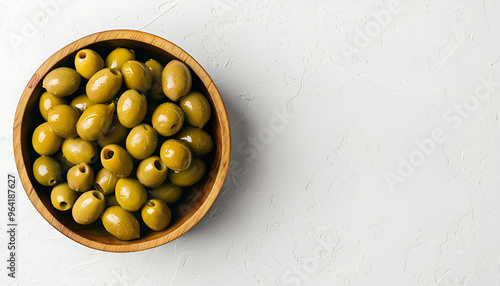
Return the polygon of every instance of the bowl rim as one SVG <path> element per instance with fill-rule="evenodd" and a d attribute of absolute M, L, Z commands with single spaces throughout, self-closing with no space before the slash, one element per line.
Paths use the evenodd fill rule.
<path fill-rule="evenodd" d="M 13 129 L 13 146 L 16 166 L 21 183 L 32 204 L 45 220 L 63 234 L 72 240 L 85 246 L 98 250 L 113 252 L 130 252 L 150 249 L 167 243 L 176 239 L 188 231 L 202 219 L 213 204 L 221 189 L 228 174 L 231 150 L 231 139 L 229 122 L 227 112 L 219 92 L 212 79 L 199 63 L 189 54 L 173 43 L 159 36 L 138 30 L 119 29 L 98 32 L 80 38 L 68 44 L 53 54 L 43 62 L 28 82 L 20 97 L 15 114 Z M 130 241 L 130 244 L 109 244 L 89 239 L 80 235 L 67 227 L 58 220 L 48 211 L 36 192 L 34 187 L 30 180 L 26 169 L 21 139 L 22 121 L 29 100 L 34 89 L 42 79 L 42 76 L 49 72 L 59 61 L 68 55 L 92 44 L 110 40 L 127 40 L 139 42 L 153 46 L 179 59 L 188 65 L 194 73 L 198 76 L 213 100 L 215 111 L 218 115 L 219 120 L 214 123 L 221 127 L 221 142 L 220 163 L 215 173 L 215 178 L 206 198 L 200 206 L 192 213 L 191 217 L 187 219 L 178 227 L 166 235 L 147 241 Z"/>

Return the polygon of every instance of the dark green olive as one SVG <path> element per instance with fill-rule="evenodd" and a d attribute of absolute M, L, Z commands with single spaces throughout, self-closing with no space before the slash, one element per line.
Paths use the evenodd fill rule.
<path fill-rule="evenodd" d="M 181 171 L 170 171 L 168 177 L 170 181 L 174 184 L 179 186 L 184 187 L 190 186 L 195 184 L 202 178 L 204 174 L 206 169 L 205 164 L 202 160 L 198 158 L 194 158 L 193 161 L 188 169 Z"/>
<path fill-rule="evenodd" d="M 80 114 L 84 112 L 87 108 L 95 104 L 94 102 L 90 100 L 88 96 L 85 94 L 81 94 L 73 99 L 70 103 L 70 106 L 77 110 Z"/>
<path fill-rule="evenodd" d="M 41 96 L 39 102 L 39 106 L 40 112 L 42 116 L 45 120 L 48 120 L 48 115 L 49 111 L 53 106 L 61 104 L 66 104 L 67 102 L 65 98 L 56 97 L 52 95 L 47 92 L 44 92 Z"/>
<path fill-rule="evenodd" d="M 162 145 L 160 151 L 160 155 L 161 159 L 169 169 L 176 171 L 186 170 L 191 164 L 192 158 L 192 153 L 187 144 L 180 140 L 176 139 L 167 139 Z"/>
<path fill-rule="evenodd" d="M 65 97 L 73 93 L 77 90 L 79 86 L 81 81 L 81 77 L 76 70 L 66 67 L 60 67 L 51 71 L 47 74 L 43 80 L 42 86 L 47 90 L 47 92 L 56 97 Z"/>
<path fill-rule="evenodd" d="M 192 79 L 191 72 L 188 66 L 182 62 L 177 60 L 171 60 L 165 67 L 162 73 L 162 88 L 164 93 L 170 100 L 175 101 L 188 94 L 191 89 L 192 83 Z"/>
<path fill-rule="evenodd" d="M 130 178 L 123 178 L 118 180 L 115 189 L 115 194 L 117 201 L 123 209 L 133 212 L 139 210 L 143 204 L 147 201 L 147 193 L 144 187 L 138 180 Z"/>
<path fill-rule="evenodd" d="M 94 179 L 94 171 L 89 165 L 85 163 L 80 164 L 76 165 L 69 169 L 67 173 L 67 182 L 71 189 L 80 192 L 85 192 L 91 189 L 93 185 Z"/>
<path fill-rule="evenodd" d="M 37 182 L 44 186 L 52 186 L 56 185 L 59 181 L 61 177 L 61 169 L 58 163 L 52 158 L 48 156 L 41 156 L 37 158 L 33 164 L 33 173 L 35 178 Z"/>
<path fill-rule="evenodd" d="M 132 159 L 125 149 L 117 144 L 111 144 L 104 147 L 101 151 L 100 156 L 103 167 L 109 170 L 115 175 L 120 178 L 124 178 L 129 176 L 133 169 L 133 163 Z"/>
<path fill-rule="evenodd" d="M 76 70 L 82 77 L 86 79 L 90 79 L 96 72 L 104 68 L 104 61 L 98 53 L 93 50 L 89 49 L 82 49 L 76 54 L 75 58 L 74 63 Z"/>
<path fill-rule="evenodd" d="M 114 206 L 119 206 L 118 201 L 117 203 L 116 197 L 114 193 L 113 191 L 113 193 L 106 195 L 105 194 L 106 205 L 107 207 Z"/>
<path fill-rule="evenodd" d="M 211 116 L 211 109 L 210 104 L 205 96 L 198 92 L 194 91 L 191 92 L 180 100 L 180 106 L 183 110 L 185 115 L 185 121 L 191 125 L 202 129 L 209 120 Z"/>
<path fill-rule="evenodd" d="M 94 222 L 101 217 L 105 208 L 106 204 L 104 195 L 102 193 L 95 190 L 91 190 L 82 194 L 76 201 L 72 209 L 72 214 L 75 221 L 76 222 L 83 225 L 86 225 Z"/>
<path fill-rule="evenodd" d="M 91 106 L 85 110 L 79 119 L 76 126 L 78 135 L 83 139 L 88 141 L 92 141 L 97 140 L 104 136 L 109 130 L 111 126 L 113 118 L 113 113 L 115 109 L 114 103 L 108 105 L 102 104 L 96 104 Z"/>
<path fill-rule="evenodd" d="M 116 184 L 119 178 L 106 168 L 102 168 L 97 174 L 95 178 L 94 187 L 97 190 L 101 192 L 106 195 L 113 193 L 114 193 Z"/>
<path fill-rule="evenodd" d="M 152 127 L 146 124 L 140 124 L 132 129 L 128 135 L 126 139 L 126 148 L 129 154 L 133 157 L 137 159 L 144 159 L 150 156 L 155 151 L 158 142 L 158 138 L 156 130 Z"/>
<path fill-rule="evenodd" d="M 159 231 L 165 229 L 171 221 L 171 212 L 169 208 L 166 203 L 160 200 L 156 199 L 149 199 L 141 210 L 141 216 L 145 224 L 151 229 L 155 231 Z"/>
<path fill-rule="evenodd" d="M 61 211 L 66 211 L 72 208 L 77 198 L 77 193 L 69 187 L 68 183 L 61 183 L 53 187 L 51 194 L 51 202 L 53 206 L 57 209 Z"/>
<path fill-rule="evenodd" d="M 96 146 L 91 142 L 84 140 L 80 138 L 73 138 L 64 140 L 61 149 L 64 156 L 67 160 L 73 164 L 77 164 L 84 163 L 89 164 L 93 163 L 97 160 L 98 156 L 98 151 Z"/>
<path fill-rule="evenodd" d="M 132 89 L 136 90 L 141 93 L 145 93 L 151 86 L 153 82 L 153 78 L 151 73 L 149 69 L 141 62 L 134 60 L 129 60 L 123 65 L 121 69 L 125 85 L 128 89 Z"/>
<path fill-rule="evenodd" d="M 105 210 L 102 216 L 102 222 L 104 227 L 107 231 L 118 239 L 126 241 L 136 239 L 140 237 L 140 228 L 139 223 L 135 216 L 129 212 L 125 210 L 119 206 L 111 206 Z"/>
<path fill-rule="evenodd" d="M 128 134 L 129 134 L 129 129 L 124 127 L 119 121 L 117 116 L 115 113 L 113 116 L 113 120 L 110 128 L 108 132 L 104 136 L 99 139 L 98 138 L 98 143 L 101 148 L 107 145 L 112 144 L 122 145 L 124 144 Z"/>
<path fill-rule="evenodd" d="M 117 108 L 117 112 L 118 118 L 120 122 L 123 126 L 128 128 L 132 128 L 140 124 L 144 118 L 146 114 L 147 110 L 147 101 L 145 96 L 132 89 L 129 89 L 123 93 L 120 97 L 118 101 Z"/>
<path fill-rule="evenodd" d="M 43 155 L 50 155 L 55 153 L 59 150 L 62 145 L 63 139 L 55 134 L 55 133 L 51 128 L 48 122 L 44 122 L 35 129 L 32 136 L 32 144 L 34 149 L 38 154 Z"/>
<path fill-rule="evenodd" d="M 157 187 L 162 184 L 165 180 L 168 174 L 168 170 L 165 164 L 161 161 L 160 157 L 156 156 L 152 156 L 147 158 L 140 162 L 137 169 L 136 175 L 141 184 L 147 187 Z"/>
<path fill-rule="evenodd" d="M 122 48 L 116 48 L 106 57 L 105 62 L 107 67 L 113 69 L 120 70 L 121 72 L 122 67 L 127 61 L 131 60 L 135 60 L 135 54 L 133 50 Z"/>
<path fill-rule="evenodd" d="M 55 134 L 63 138 L 72 138 L 77 136 L 77 124 L 80 114 L 75 109 L 68 105 L 64 104 L 60 104 L 52 107 L 49 111 L 47 120 Z"/>
<path fill-rule="evenodd" d="M 154 188 L 149 192 L 151 197 L 154 198 L 159 199 L 163 201 L 168 204 L 172 204 L 179 200 L 183 193 L 182 188 L 169 182 L 165 182 L 159 186 Z"/>
<path fill-rule="evenodd" d="M 163 136 L 171 136 L 178 132 L 182 127 L 184 123 L 184 113 L 178 105 L 174 103 L 166 102 L 168 103 L 163 103 L 158 106 L 153 113 L 152 118 L 152 124 L 159 134 Z"/>
<path fill-rule="evenodd" d="M 123 77 L 120 71 L 118 70 L 108 68 L 104 68 L 95 73 L 88 81 L 86 87 L 86 93 L 90 100 L 96 103 L 105 103 L 112 99 L 118 92 L 123 82 Z"/>
<path fill-rule="evenodd" d="M 202 129 L 190 126 L 185 126 L 181 131 L 176 134 L 176 137 L 186 143 L 191 150 L 193 155 L 201 157 L 207 155 L 212 151 L 213 147 L 213 141 L 211 137 L 207 132 Z"/>

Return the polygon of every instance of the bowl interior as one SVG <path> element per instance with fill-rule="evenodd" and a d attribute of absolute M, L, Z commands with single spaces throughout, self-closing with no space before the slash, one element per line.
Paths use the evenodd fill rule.
<path fill-rule="evenodd" d="M 215 199 L 223 183 L 229 162 L 229 156 L 222 156 L 227 153 L 225 149 L 230 138 L 226 112 L 219 94 L 206 72 L 186 53 L 176 46 L 167 41 L 145 33 L 133 31 L 133 35 L 152 37 L 153 42 L 127 38 L 132 32 L 126 34 L 121 38 L 107 34 L 111 39 L 104 39 L 106 32 L 99 33 L 100 37 L 94 37 L 99 42 L 88 43 L 85 39 L 91 36 L 81 39 L 69 45 L 55 54 L 44 63 L 33 77 L 24 92 L 16 113 L 16 119 L 14 135 L 14 141 L 19 140 L 21 152 L 19 159 L 15 150 L 18 168 L 24 187 L 33 204 L 45 219 L 65 235 L 80 243 L 93 248 L 111 251 L 134 251 L 148 248 L 163 244 L 176 238 L 184 233 L 201 219 Z M 83 226 L 74 222 L 70 212 L 62 212 L 55 209 L 52 205 L 50 199 L 51 188 L 40 185 L 34 178 L 32 167 L 33 163 L 39 156 L 32 147 L 31 142 L 32 134 L 35 128 L 44 121 L 39 111 L 39 99 L 44 90 L 41 85 L 46 72 L 60 66 L 74 67 L 73 61 L 76 53 L 83 48 L 89 48 L 98 52 L 103 58 L 117 47 L 125 47 L 135 50 L 137 60 L 144 62 L 151 58 L 157 60 L 164 65 L 172 59 L 177 59 L 186 63 L 191 69 L 193 77 L 193 89 L 201 92 L 207 97 L 212 106 L 212 117 L 204 128 L 212 137 L 214 141 L 214 151 L 204 160 L 207 164 L 207 172 L 202 180 L 192 187 L 184 188 L 183 197 L 171 208 L 172 214 L 172 220 L 169 226 L 163 231 L 152 231 L 141 225 L 141 238 L 133 241 L 120 241 L 105 231 L 100 220 L 90 225 Z M 85 93 L 86 80 L 83 80 L 77 94 Z M 28 178 L 23 181 L 23 173 Z M 160 138 L 158 145 L 164 141 Z M 20 128 L 20 132 L 16 132 L 16 128 Z"/>

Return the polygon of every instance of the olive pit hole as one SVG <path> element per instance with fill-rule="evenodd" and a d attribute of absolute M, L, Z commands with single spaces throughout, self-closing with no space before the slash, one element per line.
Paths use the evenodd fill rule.
<path fill-rule="evenodd" d="M 50 181 L 49 179 L 49 184 L 52 185 L 56 184 L 57 181 L 53 179 L 51 179 Z"/>
<path fill-rule="evenodd" d="M 145 130 L 149 130 L 149 127 L 147 125 L 143 125 L 143 127 Z"/>
<path fill-rule="evenodd" d="M 112 68 L 110 71 L 112 74 L 118 76 L 119 74 L 119 73 L 116 69 Z"/>
<path fill-rule="evenodd" d="M 95 183 L 94 186 L 96 190 L 102 193 L 103 193 L 103 190 L 99 183 Z"/>
<path fill-rule="evenodd" d="M 105 151 L 104 149 L 103 156 L 105 160 L 110 160 L 114 155 L 114 151 L 110 149 L 106 149 Z"/>
<path fill-rule="evenodd" d="M 154 166 L 157 170 L 161 170 L 165 169 L 163 167 L 163 163 L 159 160 L 158 159 L 154 161 Z"/>
<path fill-rule="evenodd" d="M 154 201 L 149 201 L 147 204 L 148 207 L 155 207 L 155 205 L 156 205 Z"/>
<path fill-rule="evenodd" d="M 62 203 L 61 201 L 59 205 L 60 209 L 65 210 L 67 210 L 69 207 L 68 203 L 67 203 L 63 201 Z"/>
<path fill-rule="evenodd" d="M 95 191 L 93 192 L 92 193 L 93 197 L 94 197 L 99 200 L 103 200 L 104 198 L 103 194 L 101 192 Z"/>
<path fill-rule="evenodd" d="M 86 173 L 86 167 L 84 166 L 80 166 L 79 169 L 80 172 L 82 173 Z"/>
<path fill-rule="evenodd" d="M 85 59 L 86 57 L 86 53 L 82 51 L 82 52 L 79 53 L 78 56 L 80 59 Z"/>

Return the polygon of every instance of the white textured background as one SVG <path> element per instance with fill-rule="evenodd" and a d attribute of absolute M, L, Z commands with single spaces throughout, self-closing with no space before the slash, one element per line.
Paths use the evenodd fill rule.
<path fill-rule="evenodd" d="M 1 190 L 6 190 L 6 173 L 15 171 L 12 147 L 12 123 L 19 96 L 35 70 L 54 52 L 76 39 L 98 31 L 120 28 L 138 29 L 164 37 L 187 51 L 207 70 L 219 88 L 229 113 L 233 144 L 231 172 L 217 201 L 204 219 L 189 232 L 174 242 L 151 250 L 127 254 L 106 253 L 86 248 L 63 236 L 40 217 L 19 185 L 18 190 L 18 278 L 6 278 L 6 262 L 0 262 L 0 284 L 29 285 L 436 285 L 444 286 L 500 285 L 500 20 L 500 0 L 435 0 L 407 1 L 372 0 L 302 1 L 294 0 L 124 1 L 0 1 L 0 6 L 0 110 Z M 0 261 L 6 261 L 6 193 L 1 191 L 0 230 Z M 386 176 L 392 176 L 392 187 Z"/>

